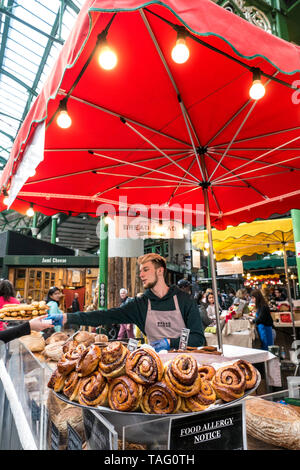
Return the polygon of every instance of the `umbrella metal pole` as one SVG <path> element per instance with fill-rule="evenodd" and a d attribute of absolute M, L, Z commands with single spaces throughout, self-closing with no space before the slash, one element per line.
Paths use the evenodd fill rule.
<path fill-rule="evenodd" d="M 284 265 L 286 282 L 287 286 L 288 300 L 290 307 L 291 317 L 292 321 L 293 335 L 294 342 L 296 339 L 296 332 L 294 320 L 293 305 L 289 280 L 288 273 L 288 267 L 286 249 L 284 243 L 283 245 L 283 251 Z"/>
<path fill-rule="evenodd" d="M 204 202 L 205 206 L 206 221 L 206 225 L 208 237 L 209 247 L 210 260 L 212 283 L 214 298 L 215 311 L 217 332 L 218 344 L 219 350 L 223 353 L 222 333 L 220 323 L 220 312 L 218 296 L 217 288 L 216 275 L 216 271 L 215 267 L 213 245 L 212 238 L 211 225 L 209 204 L 208 197 L 208 191 L 206 187 L 203 187 Z"/>

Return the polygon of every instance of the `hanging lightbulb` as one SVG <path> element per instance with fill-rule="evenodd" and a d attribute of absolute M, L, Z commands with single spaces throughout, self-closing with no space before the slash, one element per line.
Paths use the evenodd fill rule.
<path fill-rule="evenodd" d="M 57 122 L 58 126 L 63 129 L 66 129 L 70 127 L 72 123 L 72 120 L 67 111 L 67 98 L 65 98 L 60 101 L 59 108 L 60 111 L 59 111 L 56 122 Z"/>
<path fill-rule="evenodd" d="M 174 62 L 180 64 L 185 63 L 188 59 L 190 54 L 189 49 L 186 44 L 186 32 L 185 28 L 183 28 L 178 30 L 176 44 L 172 50 L 171 55 Z"/>
<path fill-rule="evenodd" d="M 209 244 L 207 241 L 204 245 L 205 249 L 209 250 L 207 249 L 209 249 Z"/>
<path fill-rule="evenodd" d="M 104 42 L 104 43 L 101 47 L 100 52 L 98 58 L 99 65 L 105 70 L 112 70 L 117 65 L 118 59 L 116 53 L 108 46 L 106 42 Z"/>
<path fill-rule="evenodd" d="M 9 192 L 7 190 L 3 190 L 4 199 L 3 200 L 3 204 L 7 206 L 8 206 L 9 200 Z"/>
<path fill-rule="evenodd" d="M 261 82 L 261 74 L 259 69 L 255 68 L 253 71 L 253 80 L 252 85 L 249 91 L 249 93 L 250 97 L 254 100 L 258 100 L 262 98 L 265 94 L 265 88 L 263 84 Z"/>
<path fill-rule="evenodd" d="M 206 250 L 204 250 L 203 254 L 205 255 L 203 256 L 208 256 L 209 254 L 210 253 Z"/>
<path fill-rule="evenodd" d="M 33 217 L 35 212 L 34 213 L 33 204 L 30 204 L 30 207 L 27 209 L 26 214 L 28 217 Z"/>

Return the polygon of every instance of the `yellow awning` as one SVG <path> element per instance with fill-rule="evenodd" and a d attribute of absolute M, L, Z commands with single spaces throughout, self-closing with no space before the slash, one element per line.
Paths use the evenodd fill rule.
<path fill-rule="evenodd" d="M 243 223 L 235 227 L 230 226 L 221 231 L 212 228 L 213 247 L 217 262 L 223 259 L 230 259 L 236 256 L 241 257 L 247 255 L 269 253 L 282 250 L 284 245 L 287 251 L 295 251 L 292 222 L 290 217 L 285 219 L 277 219 L 257 221 L 250 223 Z M 192 232 L 192 244 L 194 248 L 204 250 L 205 245 L 208 241 L 207 234 L 207 230 Z"/>

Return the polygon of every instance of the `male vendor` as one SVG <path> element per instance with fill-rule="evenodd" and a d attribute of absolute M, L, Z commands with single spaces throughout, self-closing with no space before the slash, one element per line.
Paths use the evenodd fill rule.
<path fill-rule="evenodd" d="M 157 254 L 152 253 L 139 257 L 138 262 L 140 266 L 140 278 L 146 290 L 141 297 L 136 297 L 121 306 L 102 311 L 81 312 L 64 314 L 64 321 L 72 324 L 94 326 L 115 323 L 134 323 L 146 335 L 149 342 L 157 352 L 161 350 L 178 349 L 182 329 L 187 327 L 190 331 L 188 345 L 196 347 L 205 345 L 205 340 L 202 323 L 197 305 L 191 297 L 176 286 L 169 287 L 165 282 L 166 262 L 164 258 Z"/>

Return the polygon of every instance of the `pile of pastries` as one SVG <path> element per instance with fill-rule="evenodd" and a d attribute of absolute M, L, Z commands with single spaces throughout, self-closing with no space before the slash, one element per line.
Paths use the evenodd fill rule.
<path fill-rule="evenodd" d="M 160 356 L 151 348 L 144 345 L 131 353 L 122 342 L 115 341 L 102 345 L 94 343 L 87 347 L 72 340 L 66 343 L 63 348 L 63 354 L 47 385 L 56 392 L 64 394 L 70 401 L 77 402 L 82 405 L 95 406 L 107 406 L 113 410 L 125 412 L 141 411 L 148 414 L 165 414 L 203 411 L 220 399 L 227 403 L 244 396 L 246 390 L 253 388 L 256 384 L 258 376 L 256 368 L 247 361 L 239 360 L 232 364 L 224 366 L 215 370 L 212 365 L 198 365 L 196 360 L 191 354 L 179 353 L 172 359 L 163 364 Z"/>
<path fill-rule="evenodd" d="M 30 304 L 5 304 L 0 310 L 0 320 L 27 320 L 32 318 L 38 316 L 46 315 L 49 308 L 45 301 L 35 301 Z"/>

